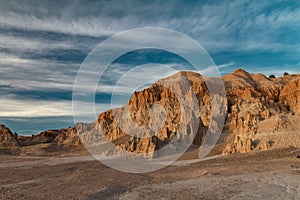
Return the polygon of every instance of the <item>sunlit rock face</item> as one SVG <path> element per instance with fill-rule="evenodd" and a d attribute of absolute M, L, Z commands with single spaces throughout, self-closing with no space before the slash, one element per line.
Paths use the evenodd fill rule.
<path fill-rule="evenodd" d="M 172 76 L 158 81 L 145 90 L 136 92 L 132 96 L 123 108 L 110 110 L 99 115 L 98 121 L 102 131 L 107 137 L 111 141 L 122 148 L 128 151 L 146 153 L 152 152 L 161 148 L 170 143 L 174 143 L 173 148 L 179 143 L 177 142 L 201 144 L 211 120 L 210 111 L 210 97 L 209 92 L 203 77 L 196 73 L 190 72 L 180 72 Z"/>
<path fill-rule="evenodd" d="M 17 147 L 34 145 L 44 143 L 51 143 L 68 146 L 80 146 L 84 145 L 89 148 L 95 147 L 96 152 L 109 155 L 117 153 L 127 152 L 144 153 L 149 154 L 166 147 L 171 151 L 176 151 L 178 146 L 191 144 L 200 145 L 209 145 L 209 136 L 223 128 L 223 133 L 227 133 L 225 140 L 220 141 L 223 145 L 223 154 L 244 153 L 254 150 L 265 150 L 277 145 L 289 145 L 296 146 L 300 144 L 298 133 L 300 120 L 300 75 L 287 75 L 276 78 L 268 78 L 262 74 L 251 74 L 241 69 L 237 69 L 232 74 L 228 74 L 221 77 L 226 91 L 226 99 L 217 94 L 211 94 L 207 83 L 213 83 L 215 79 L 202 76 L 193 72 L 179 72 L 169 77 L 159 80 L 144 90 L 134 92 L 124 107 L 109 110 L 100 114 L 98 120 L 89 124 L 79 123 L 71 128 L 45 131 L 33 136 L 19 136 L 13 133 L 3 125 L 0 126 L 0 142 L 2 146 L 10 146 Z M 211 114 L 215 112 L 217 116 L 225 115 L 226 121 L 221 123 Z M 289 139 L 280 135 L 283 132 L 288 132 L 295 138 Z"/>
<path fill-rule="evenodd" d="M 296 79 L 289 81 L 281 91 L 280 94 L 280 101 L 284 103 L 288 108 L 290 111 L 296 114 L 300 114 L 300 78 L 296 78 Z"/>
<path fill-rule="evenodd" d="M 102 131 L 111 141 L 128 151 L 141 152 L 150 152 L 161 148 L 175 139 L 179 139 L 186 138 L 193 129 L 197 128 L 195 137 L 193 141 L 194 144 L 201 145 L 211 123 L 211 97 L 204 77 L 196 73 L 190 72 L 180 72 L 172 76 L 158 81 L 147 89 L 134 93 L 125 107 L 108 111 L 100 114 L 98 121 Z M 228 74 L 222 77 L 225 86 L 227 99 L 227 110 L 224 131 L 228 131 L 232 134 L 227 138 L 223 153 L 228 154 L 237 152 L 244 153 L 256 149 L 268 149 L 273 145 L 272 141 L 255 139 L 256 135 L 262 133 L 283 130 L 282 120 L 274 122 L 278 116 L 299 113 L 298 93 L 299 85 L 298 75 L 289 75 L 282 77 L 269 79 L 264 74 L 251 74 L 241 69 L 237 69 L 232 74 Z M 194 116 L 186 110 L 182 110 L 180 103 L 174 91 L 184 97 L 184 99 L 192 99 L 191 92 L 196 99 L 198 110 L 195 116 Z M 179 77 L 183 77 L 188 80 L 189 87 L 172 82 L 172 88 L 168 87 L 164 87 L 161 83 L 168 80 L 173 80 Z M 188 121 L 196 116 L 198 120 L 197 127 Z M 133 128 L 136 127 L 151 127 L 151 123 L 157 126 L 147 129 Z M 186 118 L 182 119 L 182 112 L 188 113 Z M 186 130 L 178 130 L 183 123 Z M 288 116 L 288 120 L 295 121 L 292 116 Z M 157 121 L 152 123 L 153 118 Z M 153 108 L 154 104 L 158 109 Z"/>
<path fill-rule="evenodd" d="M 226 122 L 233 136 L 229 137 L 228 142 L 222 154 L 228 154 L 236 152 L 244 153 L 256 149 L 269 149 L 273 144 L 272 139 L 257 139 L 254 141 L 255 138 L 259 138 L 261 134 L 279 132 L 277 131 L 291 130 L 292 125 L 291 121 L 298 121 L 300 122 L 298 117 L 292 114 L 299 113 L 299 101 L 298 103 L 300 85 L 299 82 L 299 75 L 289 75 L 277 78 L 268 79 L 262 74 L 251 74 L 241 69 L 237 69 L 234 73 L 223 76 L 228 100 L 228 117 Z"/>

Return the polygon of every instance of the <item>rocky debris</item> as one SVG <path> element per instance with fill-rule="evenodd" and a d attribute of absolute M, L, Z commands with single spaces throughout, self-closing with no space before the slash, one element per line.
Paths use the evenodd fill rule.
<path fill-rule="evenodd" d="M 257 127 L 257 133 L 272 133 L 280 130 L 285 129 L 287 128 L 287 124 L 288 118 L 284 115 L 275 115 L 277 116 L 273 116 L 270 118 L 260 122 Z"/>
<path fill-rule="evenodd" d="M 223 151 L 223 155 L 226 155 L 238 152 L 241 153 L 245 153 L 249 152 L 254 149 L 254 145 L 253 141 L 250 137 L 244 136 L 240 135 L 242 136 L 235 136 L 233 143 L 228 143 L 226 146 Z"/>
<path fill-rule="evenodd" d="M 299 129 L 300 129 L 298 124 L 300 121 L 300 115 L 288 114 L 277 114 L 279 115 L 275 115 L 268 119 L 260 122 L 258 125 L 257 132 L 259 134 L 268 133 L 272 133 L 286 131 L 296 131 Z"/>
<path fill-rule="evenodd" d="M 1 146 L 4 147 L 18 147 L 19 145 L 18 140 L 15 138 L 17 138 L 17 134 L 13 134 L 9 128 L 5 127 L 5 125 L 0 125 L 0 148 Z"/>
<path fill-rule="evenodd" d="M 274 142 L 272 140 L 266 139 L 253 139 L 256 138 L 250 135 L 236 135 L 234 138 L 234 140 L 226 144 L 224 149 L 223 150 L 222 154 L 225 155 L 236 153 L 247 153 L 253 150 L 267 150 L 271 148 Z"/>
<path fill-rule="evenodd" d="M 256 142 L 256 146 L 254 146 L 257 150 L 267 150 L 271 148 L 273 146 L 274 142 L 272 140 L 268 139 L 262 139 L 264 140 L 260 140 Z M 254 144 L 255 145 L 255 141 Z"/>

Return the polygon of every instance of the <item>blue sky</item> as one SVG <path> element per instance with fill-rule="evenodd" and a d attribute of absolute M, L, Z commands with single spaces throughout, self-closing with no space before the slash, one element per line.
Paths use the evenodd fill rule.
<path fill-rule="evenodd" d="M 48 1 L 8 1 L 2 0 L 0 4 L 0 122 L 9 126 L 12 130 L 22 134 L 31 134 L 48 129 L 72 126 L 72 91 L 76 73 L 86 56 L 98 43 L 115 34 L 129 29 L 141 27 L 158 27 L 169 28 L 184 33 L 199 42 L 207 51 L 213 59 L 222 74 L 231 72 L 236 68 L 241 67 L 252 73 L 259 72 L 280 75 L 285 71 L 292 73 L 300 73 L 300 1 L 296 1 L 172 1 Z M 154 62 L 172 65 L 188 65 L 183 60 L 166 52 L 148 51 L 138 51 L 130 53 L 115 61 L 111 69 L 123 72 L 137 65 Z M 97 91 L 96 99 L 98 112 L 104 111 L 110 107 L 110 95 L 115 82 L 113 74 L 103 79 L 104 90 Z M 157 79 L 166 74 L 157 72 Z M 121 105 L 126 99 L 118 103 Z"/>

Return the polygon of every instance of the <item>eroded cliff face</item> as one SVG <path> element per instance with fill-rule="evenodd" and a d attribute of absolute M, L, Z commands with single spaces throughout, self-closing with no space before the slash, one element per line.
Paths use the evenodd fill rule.
<path fill-rule="evenodd" d="M 293 115 L 298 112 L 299 106 L 298 100 L 299 96 L 299 83 L 297 86 L 299 75 L 288 75 L 284 77 L 269 79 L 262 74 L 251 74 L 241 69 L 237 69 L 233 74 L 225 75 L 223 78 L 225 84 L 228 101 L 228 118 L 226 122 L 232 134 L 227 140 L 227 144 L 223 151 L 223 154 L 228 154 L 238 152 L 243 153 L 248 152 L 254 149 L 269 149 L 274 143 L 272 139 L 260 139 L 260 134 L 271 133 L 289 130 L 292 125 L 290 121 L 300 120 Z"/>
<path fill-rule="evenodd" d="M 237 69 L 232 74 L 228 74 L 222 77 L 225 86 L 227 99 L 227 114 L 224 130 L 231 133 L 225 142 L 225 146 L 223 150 L 223 154 L 228 154 L 237 152 L 244 153 L 256 149 L 269 149 L 275 142 L 270 139 L 261 139 L 257 136 L 261 134 L 278 132 L 288 129 L 292 124 L 287 122 L 300 120 L 291 114 L 299 114 L 299 85 L 300 87 L 299 75 L 288 75 L 283 77 L 270 79 L 261 74 L 251 74 L 241 69 Z M 121 109 L 111 110 L 100 114 L 98 121 L 103 132 L 109 139 L 122 148 L 128 151 L 143 152 L 150 152 L 160 148 L 172 141 L 174 137 L 178 137 L 181 111 L 180 110 L 180 103 L 176 100 L 177 96 L 169 89 L 160 85 L 159 81 L 150 87 L 142 91 L 134 93 L 126 106 Z M 197 99 L 199 110 L 196 116 L 200 118 L 194 144 L 201 145 L 206 134 L 211 120 L 211 105 L 209 91 L 205 82 L 205 78 L 198 74 L 191 72 L 181 72 L 166 79 L 170 80 L 182 75 L 189 81 L 192 91 Z M 136 136 L 126 134 L 134 125 L 141 126 L 146 126 L 150 124 L 151 106 L 159 105 L 166 109 L 166 113 L 157 114 L 155 118 L 159 121 L 164 121 L 163 127 L 152 134 L 150 130 L 136 131 Z M 128 121 L 122 121 L 121 125 L 116 122 L 115 116 L 125 111 L 128 112 L 133 124 Z M 184 89 L 175 84 L 173 89 L 180 92 Z M 286 116 L 286 121 L 282 120 L 282 116 Z M 138 136 L 138 132 L 143 135 Z M 124 125 L 128 127 L 119 127 Z"/>
<path fill-rule="evenodd" d="M 202 145 L 209 128 L 216 131 L 224 126 L 212 117 L 212 108 L 211 100 L 218 102 L 226 107 L 226 119 L 223 132 L 228 134 L 227 138 L 220 142 L 224 144 L 223 154 L 229 154 L 237 152 L 243 153 L 255 150 L 267 149 L 277 145 L 300 145 L 300 129 L 298 125 L 300 121 L 300 75 L 288 75 L 277 78 L 268 78 L 261 74 L 251 74 L 241 69 L 237 69 L 232 74 L 228 74 L 222 77 L 226 92 L 227 101 L 216 95 L 210 95 L 206 82 L 213 80 L 193 72 L 179 72 L 174 75 L 158 81 L 142 91 L 134 92 L 124 107 L 110 110 L 100 114 L 97 121 L 90 124 L 79 123 L 72 128 L 46 131 L 34 136 L 26 137 L 13 134 L 4 126 L 0 126 L 0 143 L 4 146 L 28 146 L 43 143 L 52 143 L 60 145 L 66 145 L 81 146 L 83 142 L 87 146 L 96 144 L 101 146 L 100 152 L 109 149 L 106 154 L 114 154 L 115 150 L 113 146 L 117 146 L 118 150 L 126 152 L 151 153 L 171 143 L 170 147 L 176 149 L 176 144 L 192 142 L 197 145 Z M 287 132 L 295 138 L 289 139 L 281 133 Z M 218 115 L 222 115 L 221 105 L 217 111 Z M 108 141 L 113 142 L 112 146 L 104 146 Z"/>
<path fill-rule="evenodd" d="M 295 78 L 295 79 L 288 82 L 281 91 L 280 94 L 279 98 L 281 102 L 282 102 L 287 106 L 288 110 L 295 114 L 300 114 L 300 78 Z"/>
<path fill-rule="evenodd" d="M 188 141 L 193 140 L 194 144 L 200 145 L 211 120 L 210 109 L 211 109 L 209 92 L 204 79 L 201 75 L 190 72 L 180 72 L 172 76 L 158 81 L 143 91 L 135 92 L 124 107 L 119 109 L 110 110 L 99 115 L 98 122 L 102 131 L 107 137 L 111 141 L 115 144 L 128 151 L 143 153 L 150 153 L 163 147 L 172 141 Z M 196 133 L 195 140 L 194 137 L 193 133 Z"/>
<path fill-rule="evenodd" d="M 259 122 L 269 118 L 273 114 L 280 112 L 285 109 L 278 100 L 279 95 L 283 85 L 268 79 L 262 74 L 256 74 L 252 75 L 241 69 L 237 69 L 233 74 L 225 75 L 223 78 L 225 84 L 226 92 L 228 100 L 228 118 L 227 123 L 230 123 L 230 130 L 234 133 L 242 134 L 253 133 L 257 131 L 257 125 Z"/>

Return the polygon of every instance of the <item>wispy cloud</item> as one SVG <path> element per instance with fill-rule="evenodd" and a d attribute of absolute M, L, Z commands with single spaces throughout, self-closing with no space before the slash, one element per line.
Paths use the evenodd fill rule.
<path fill-rule="evenodd" d="M 75 48 L 75 46 L 69 41 L 61 42 L 63 41 L 51 41 L 51 44 L 49 41 L 38 38 L 31 38 L 31 39 L 24 37 L 17 37 L 8 35 L 0 34 L 0 46 L 3 48 L 8 48 L 13 50 L 30 51 L 38 51 L 52 49 L 66 49 Z"/>
<path fill-rule="evenodd" d="M 40 101 L 36 100 L 35 101 L 31 100 L 19 100 L 15 99 L 1 98 L 0 103 L 0 117 L 32 117 L 53 116 L 72 116 L 72 112 L 71 103 L 67 102 L 45 101 L 41 100 Z"/>
<path fill-rule="evenodd" d="M 113 34 L 133 28 L 146 27 L 161 27 L 173 29 L 188 35 L 204 46 L 213 58 L 221 73 L 231 72 L 234 68 L 241 67 L 253 72 L 273 73 L 280 76 L 285 70 L 291 73 L 300 73 L 300 36 L 300 3 L 296 1 L 258 1 L 190 1 L 140 1 L 136 0 L 128 1 L 117 0 L 111 1 L 85 1 L 81 0 L 52 2 L 52 1 L 12 1 L 0 1 L 0 4 L 0 116 L 6 117 L 29 116 L 54 116 L 71 115 L 70 99 L 59 98 L 55 101 L 55 90 L 70 96 L 78 69 L 81 63 L 92 49 L 99 43 Z M 149 83 L 182 69 L 192 70 L 185 66 L 178 67 L 182 62 L 170 59 L 162 63 L 172 68 L 162 71 L 158 68 L 135 68 L 136 65 L 142 65 L 152 60 L 148 57 L 134 58 L 113 63 L 103 76 L 97 89 L 98 93 L 108 93 L 129 94 L 141 86 L 146 76 Z M 125 48 L 129 42 L 143 43 L 144 37 L 159 42 L 163 45 L 173 45 L 173 38 L 167 34 L 155 35 L 150 33 L 133 35 L 130 41 L 116 42 L 114 48 L 120 49 Z M 179 47 L 186 52 L 191 51 L 190 46 L 184 44 Z M 39 93 L 38 98 L 29 99 L 29 92 Z M 81 87 L 89 89 L 89 85 L 83 82 Z M 94 69 L 87 73 L 98 73 Z M 209 69 L 204 69 L 203 73 L 209 73 Z M 49 99 L 49 94 L 54 95 L 53 99 Z M 132 62 L 137 60 L 143 60 L 143 62 Z M 122 75 L 129 71 L 126 77 Z M 159 59 L 165 59 L 162 55 Z"/>
<path fill-rule="evenodd" d="M 0 85 L 10 85 L 12 88 L 30 90 L 37 90 L 35 89 L 45 90 L 66 89 L 71 90 L 74 82 L 74 77 L 79 66 L 73 65 L 75 64 L 54 62 L 46 59 L 27 59 L 12 55 L 0 53 L 0 66 L 1 64 L 0 73 Z"/>
<path fill-rule="evenodd" d="M 72 103 L 71 101 L 58 101 L 42 100 L 22 99 L 18 99 L 9 97 L 5 97 L 0 99 L 0 117 L 15 117 L 19 118 L 40 117 L 51 117 L 55 116 L 59 117 L 66 116 L 73 116 Z M 103 104 L 95 103 L 96 111 L 101 112 L 111 108 L 111 104 L 106 104 L 108 103 Z M 83 110 L 78 109 L 80 112 L 77 111 L 77 114 L 84 117 L 85 116 L 91 115 L 91 113 L 88 113 Z M 85 107 L 86 102 L 81 102 L 81 107 Z M 118 104 L 114 104 L 115 107 L 122 107 Z"/>
<path fill-rule="evenodd" d="M 137 1 L 129 1 L 125 3 L 120 1 L 104 2 L 96 2 L 88 4 L 82 1 L 75 1 L 75 2 L 63 4 L 51 4 L 48 2 L 39 3 L 39 6 L 33 6 L 29 3 L 17 3 L 13 2 L 2 6 L 0 21 L 0 25 L 4 27 L 15 27 L 27 30 L 33 30 L 50 31 L 71 34 L 77 34 L 93 36 L 111 35 L 120 31 L 138 27 L 151 26 L 155 26 L 171 28 L 185 33 L 200 41 L 204 46 L 210 50 L 217 51 L 234 48 L 244 50 L 251 50 L 269 46 L 268 50 L 274 50 L 272 45 L 277 43 L 279 38 L 291 31 L 299 30 L 300 19 L 299 14 L 300 5 L 296 2 L 290 1 L 284 3 L 280 1 L 265 2 L 257 1 L 222 1 L 217 3 L 197 2 L 188 2 L 176 1 L 172 3 L 162 2 L 144 3 Z M 121 8 L 119 4 L 123 4 Z M 77 6 L 80 5 L 81 9 Z"/>

